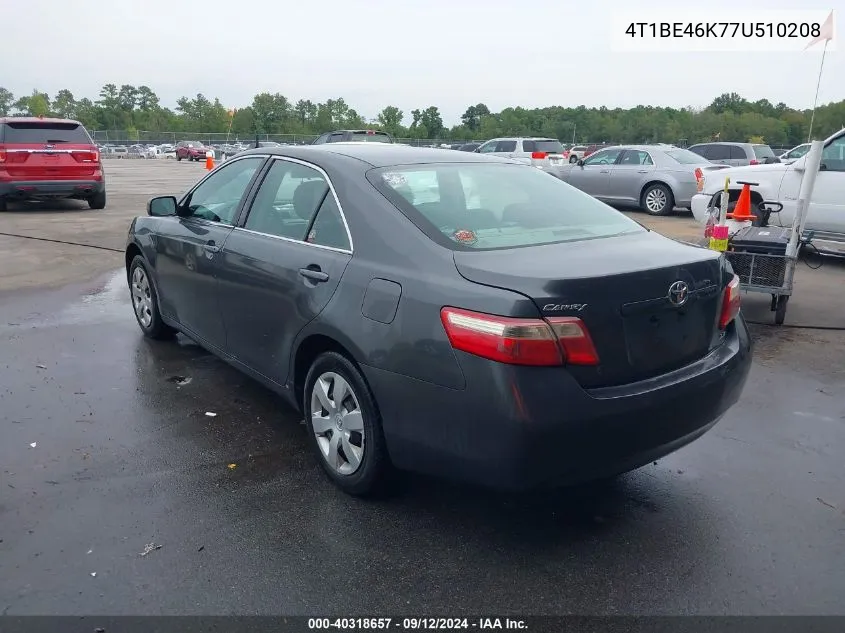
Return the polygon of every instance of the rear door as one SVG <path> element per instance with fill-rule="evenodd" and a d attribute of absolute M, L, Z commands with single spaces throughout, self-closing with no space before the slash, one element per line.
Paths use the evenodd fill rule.
<path fill-rule="evenodd" d="M 86 130 L 82 125 L 74 122 L 21 120 L 6 122 L 0 135 L 7 155 L 5 167 L 10 177 L 20 181 L 48 181 L 85 180 L 93 177 L 99 166 L 98 152 Z"/>
<path fill-rule="evenodd" d="M 727 149 L 729 153 L 729 156 L 726 163 L 733 166 L 748 166 L 755 157 L 749 154 L 745 146 L 735 145 L 722 146 Z"/>
<path fill-rule="evenodd" d="M 220 286 L 223 315 L 227 336 L 226 351 L 244 365 L 281 385 L 287 380 L 293 341 L 302 328 L 322 311 L 334 293 L 352 255 L 352 242 L 336 195 L 325 172 L 313 165 L 291 159 L 277 158 L 271 162 L 246 215 L 225 243 L 220 270 Z"/>
<path fill-rule="evenodd" d="M 642 150 L 626 149 L 622 154 L 616 164 L 612 166 L 606 197 L 616 201 L 633 202 L 639 202 L 640 193 L 644 184 L 654 175 L 656 167 L 652 158 L 648 151 Z"/>

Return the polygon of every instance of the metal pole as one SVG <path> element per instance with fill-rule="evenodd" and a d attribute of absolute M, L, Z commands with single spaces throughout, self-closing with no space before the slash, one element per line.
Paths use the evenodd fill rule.
<path fill-rule="evenodd" d="M 803 166 L 804 172 L 801 183 L 792 230 L 786 253 L 787 257 L 792 258 L 797 257 L 799 240 L 803 232 L 817 174 L 820 168 L 824 141 L 813 141 L 810 150 L 807 155 Z"/>
<path fill-rule="evenodd" d="M 814 117 L 817 104 L 819 91 L 826 51 L 829 40 L 825 39 L 825 41 L 822 55 L 815 96 L 808 133 L 808 142 L 811 142 L 812 136 L 812 130 L 814 121 Z"/>

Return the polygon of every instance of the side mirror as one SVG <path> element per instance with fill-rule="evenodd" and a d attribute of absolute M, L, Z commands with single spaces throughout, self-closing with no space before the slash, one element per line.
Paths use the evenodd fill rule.
<path fill-rule="evenodd" d="M 584 165 L 584 161 L 583 159 L 579 159 L 576 164 L 580 167 L 583 167 Z"/>
<path fill-rule="evenodd" d="M 172 196 L 162 196 L 153 198 L 147 203 L 147 211 L 148 215 L 158 217 L 163 217 L 176 215 L 177 211 L 178 203 L 176 198 Z"/>

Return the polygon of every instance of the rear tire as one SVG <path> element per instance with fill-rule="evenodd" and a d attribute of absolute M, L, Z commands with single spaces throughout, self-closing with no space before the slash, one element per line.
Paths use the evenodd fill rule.
<path fill-rule="evenodd" d="M 177 162 L 181 162 L 182 158 L 181 156 L 177 155 L 176 154 L 176 158 Z"/>
<path fill-rule="evenodd" d="M 177 331 L 162 321 L 160 313 L 158 299 L 142 255 L 136 255 L 131 263 L 128 277 L 131 301 L 136 319 L 144 335 L 149 338 L 159 340 L 172 338 Z"/>
<path fill-rule="evenodd" d="M 336 486 L 348 494 L 356 496 L 371 496 L 387 492 L 392 469 L 383 434 L 380 415 L 373 395 L 359 370 L 346 357 L 334 352 L 325 352 L 315 359 L 307 375 L 303 395 L 303 411 L 310 442 L 323 469 Z"/>
<path fill-rule="evenodd" d="M 90 209 L 97 210 L 101 210 L 105 208 L 106 204 L 106 193 L 104 189 L 103 191 L 99 192 L 93 196 L 87 199 L 88 204 Z"/>
<path fill-rule="evenodd" d="M 572 164 L 577 163 L 579 159 L 577 155 L 571 155 L 569 159 L 569 163 Z"/>
<path fill-rule="evenodd" d="M 665 185 L 661 183 L 655 183 L 647 187 L 642 193 L 640 203 L 641 209 L 654 216 L 665 216 L 670 214 L 674 208 L 674 198 L 671 190 Z"/>

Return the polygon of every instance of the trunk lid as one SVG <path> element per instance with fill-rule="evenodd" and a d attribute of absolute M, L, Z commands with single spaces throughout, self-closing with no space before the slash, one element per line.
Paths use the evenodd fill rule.
<path fill-rule="evenodd" d="M 512 290 L 530 297 L 544 317 L 577 316 L 586 324 L 599 355 L 600 365 L 593 367 L 569 366 L 569 371 L 584 388 L 592 388 L 626 384 L 672 371 L 701 358 L 722 341 L 722 334 L 718 327 L 724 275 L 722 258 L 712 251 L 692 247 L 649 232 L 607 238 L 498 251 L 456 251 L 453 258 L 460 275 L 472 282 Z M 670 287 L 680 281 L 688 285 L 688 300 L 678 308 L 669 301 Z"/>
<path fill-rule="evenodd" d="M 85 129 L 78 123 L 58 121 L 39 121 L 23 120 L 5 122 L 0 137 L 5 154 L 4 167 L 10 177 L 26 181 L 35 180 L 76 180 L 90 178 L 94 176 L 100 165 L 99 151 L 93 144 Z"/>

